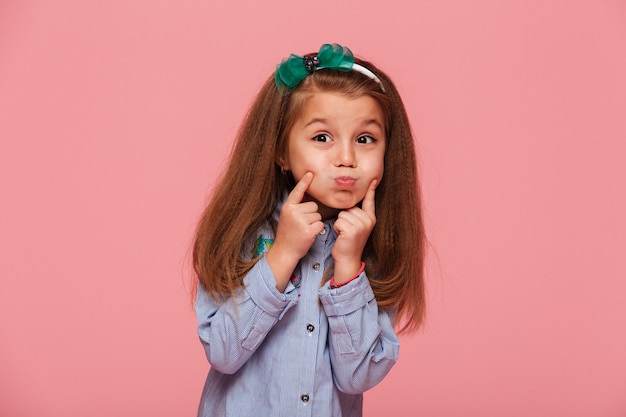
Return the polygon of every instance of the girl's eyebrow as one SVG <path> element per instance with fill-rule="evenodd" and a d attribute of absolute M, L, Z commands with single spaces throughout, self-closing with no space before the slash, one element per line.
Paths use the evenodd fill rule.
<path fill-rule="evenodd" d="M 362 125 L 364 126 L 368 126 L 373 124 L 375 125 L 382 130 L 384 130 L 382 124 L 378 119 L 374 118 L 372 119 L 371 119 L 364 121 Z"/>
<path fill-rule="evenodd" d="M 328 119 L 324 118 L 314 118 L 308 122 L 303 126 L 306 127 L 307 127 L 316 123 L 327 124 L 328 124 Z"/>
<path fill-rule="evenodd" d="M 383 130 L 383 126 L 381 122 L 377 119 L 375 118 L 371 118 L 373 119 L 368 119 L 363 121 L 359 126 L 363 126 L 376 125 L 379 129 Z M 317 123 L 324 124 L 333 124 L 326 118 L 314 118 L 307 122 L 304 126 L 305 128 Z"/>

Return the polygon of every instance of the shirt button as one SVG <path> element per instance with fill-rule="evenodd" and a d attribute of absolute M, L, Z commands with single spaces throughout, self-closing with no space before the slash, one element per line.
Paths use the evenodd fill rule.
<path fill-rule="evenodd" d="M 314 325 L 310 324 L 308 324 L 306 328 L 308 332 L 312 333 L 313 332 L 315 328 Z"/>
<path fill-rule="evenodd" d="M 301 395 L 301 401 L 306 404 L 307 403 L 309 402 L 310 398 L 308 394 L 305 394 Z"/>
<path fill-rule="evenodd" d="M 322 231 L 318 234 L 323 235 L 326 233 L 326 229 L 324 229 L 326 228 L 322 229 Z"/>
<path fill-rule="evenodd" d="M 312 267 L 315 271 L 319 271 L 320 269 L 320 263 L 316 263 L 318 262 L 314 263 Z"/>

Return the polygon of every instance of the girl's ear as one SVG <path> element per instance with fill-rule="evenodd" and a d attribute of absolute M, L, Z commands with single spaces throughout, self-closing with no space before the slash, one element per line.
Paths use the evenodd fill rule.
<path fill-rule="evenodd" d="M 275 157 L 275 161 L 278 166 L 284 171 L 289 171 L 289 167 L 287 159 L 282 155 L 278 155 Z"/>

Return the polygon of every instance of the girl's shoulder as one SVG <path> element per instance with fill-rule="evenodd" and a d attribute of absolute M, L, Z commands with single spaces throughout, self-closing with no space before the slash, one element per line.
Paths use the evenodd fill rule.
<path fill-rule="evenodd" d="M 273 244 L 275 235 L 275 230 L 280 214 L 283 205 L 287 194 L 285 196 L 279 203 L 271 218 L 268 219 L 255 233 L 252 238 L 245 242 L 243 250 L 243 255 L 248 259 L 254 259 L 268 252 Z"/>

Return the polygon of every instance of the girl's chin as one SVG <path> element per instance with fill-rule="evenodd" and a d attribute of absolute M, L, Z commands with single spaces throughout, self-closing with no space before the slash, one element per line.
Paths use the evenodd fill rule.
<path fill-rule="evenodd" d="M 355 206 L 363 200 L 364 196 L 362 195 L 357 195 L 351 192 L 349 193 L 341 193 L 336 197 L 328 201 L 329 205 L 337 209 L 347 209 L 351 208 Z"/>
<path fill-rule="evenodd" d="M 359 196 L 352 192 L 339 192 L 333 195 L 326 195 L 321 198 L 317 198 L 313 195 L 306 194 L 305 200 L 315 201 L 319 206 L 320 214 L 322 211 L 329 212 L 334 212 L 335 214 L 339 211 L 349 209 L 355 206 L 362 201 L 363 197 L 359 198 Z"/>
<path fill-rule="evenodd" d="M 319 206 L 320 213 L 323 211 L 330 212 L 334 212 L 336 215 L 339 211 L 349 209 L 357 205 L 361 200 L 354 198 L 353 199 L 337 200 L 330 200 L 322 201 L 316 200 Z"/>

